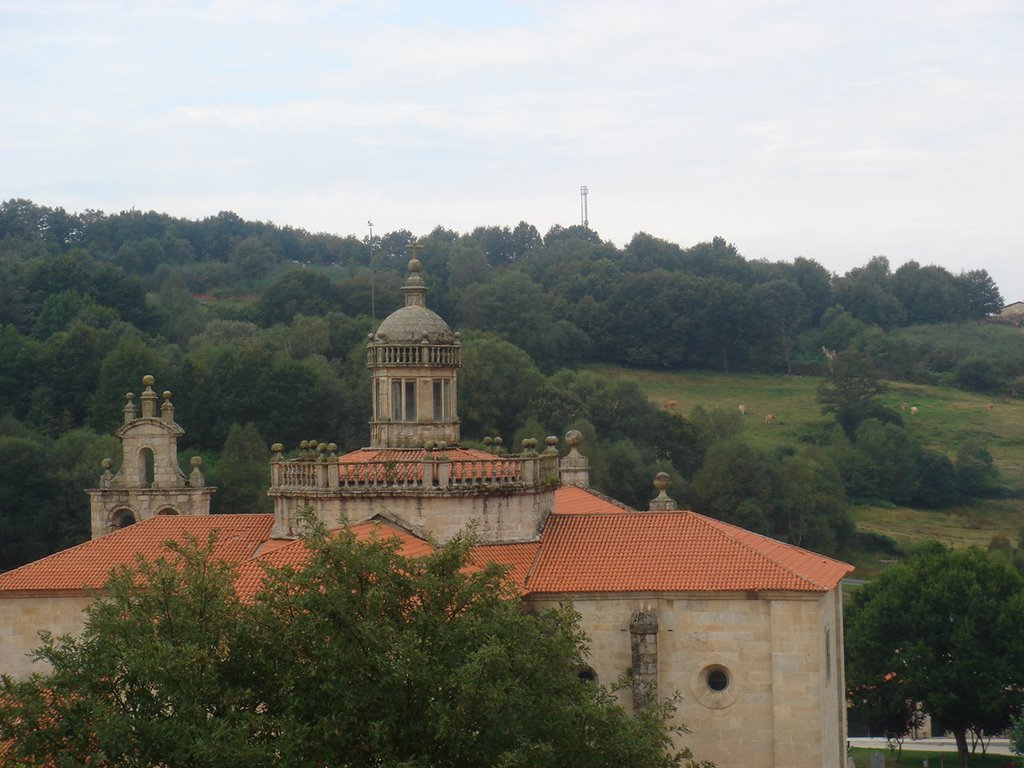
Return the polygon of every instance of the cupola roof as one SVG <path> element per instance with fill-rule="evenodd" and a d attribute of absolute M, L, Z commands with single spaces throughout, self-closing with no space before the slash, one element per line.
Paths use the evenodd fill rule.
<path fill-rule="evenodd" d="M 440 316 L 426 307 L 425 296 L 427 289 L 420 272 L 422 268 L 421 262 L 414 256 L 408 263 L 408 274 L 402 290 L 405 295 L 405 305 L 392 313 L 380 323 L 371 340 L 376 343 L 421 343 L 425 338 L 428 343 L 452 344 L 455 340 L 452 330 Z"/>

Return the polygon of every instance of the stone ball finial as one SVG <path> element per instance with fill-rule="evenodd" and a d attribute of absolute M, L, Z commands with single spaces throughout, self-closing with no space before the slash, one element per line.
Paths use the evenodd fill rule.
<path fill-rule="evenodd" d="M 108 471 L 112 468 L 113 464 L 112 459 L 108 458 L 104 458 L 101 463 L 101 468 Z"/>
<path fill-rule="evenodd" d="M 408 271 L 411 273 L 419 273 L 422 269 L 422 263 L 419 259 L 414 256 L 408 263 Z"/>
<path fill-rule="evenodd" d="M 172 392 L 169 390 L 165 390 L 162 394 L 163 399 L 168 401 L 170 400 L 172 396 Z"/>
<path fill-rule="evenodd" d="M 571 448 L 576 448 L 583 443 L 583 435 L 581 431 L 576 429 L 572 429 L 567 432 L 565 438 L 566 444 Z"/>
<path fill-rule="evenodd" d="M 499 447 L 504 444 L 503 443 L 503 439 L 499 436 L 495 436 L 493 440 L 493 444 L 498 447 Z"/>
<path fill-rule="evenodd" d="M 653 484 L 660 492 L 664 492 L 672 483 L 671 476 L 666 472 L 662 471 L 657 473 L 654 477 Z"/>
<path fill-rule="evenodd" d="M 190 463 L 192 467 L 197 468 L 201 467 L 203 465 L 203 461 L 202 457 L 197 455 L 198 456 L 191 456 Z"/>
<path fill-rule="evenodd" d="M 443 440 L 438 440 L 436 443 L 436 447 L 443 450 L 443 449 L 447 448 L 447 441 Z"/>
<path fill-rule="evenodd" d="M 545 445 L 552 447 L 557 446 L 558 442 L 559 442 L 558 437 L 553 435 L 550 435 L 545 438 Z"/>
<path fill-rule="evenodd" d="M 493 438 L 489 436 L 485 436 L 482 441 L 485 446 L 490 446 L 493 442 Z"/>
<path fill-rule="evenodd" d="M 148 374 L 143 376 L 142 380 L 142 384 L 147 387 L 151 387 L 155 382 L 155 378 L 152 374 Z"/>
<path fill-rule="evenodd" d="M 305 440 L 301 440 L 303 441 L 300 441 L 299 448 L 302 450 L 307 450 L 309 447 L 309 441 Z"/>
<path fill-rule="evenodd" d="M 327 448 L 328 452 L 332 453 L 336 452 L 338 447 L 336 443 L 331 442 L 327 444 Z"/>
<path fill-rule="evenodd" d="M 284 447 L 282 443 L 273 443 L 270 450 L 274 453 L 281 453 L 284 451 Z"/>

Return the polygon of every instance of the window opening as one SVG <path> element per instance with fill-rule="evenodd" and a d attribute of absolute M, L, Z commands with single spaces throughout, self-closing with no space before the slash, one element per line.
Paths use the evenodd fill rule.
<path fill-rule="evenodd" d="M 417 417 L 416 410 L 416 380 L 405 380 L 405 392 L 404 415 L 406 421 L 416 421 Z"/>
<path fill-rule="evenodd" d="M 708 688 L 716 693 L 724 691 L 729 686 L 729 678 L 728 674 L 724 669 L 718 668 L 714 668 L 709 671 L 706 678 L 706 683 Z"/>
<path fill-rule="evenodd" d="M 153 451 L 148 448 L 143 448 L 141 452 L 142 464 L 142 478 L 143 484 L 147 487 L 153 487 L 155 480 L 155 461 Z"/>

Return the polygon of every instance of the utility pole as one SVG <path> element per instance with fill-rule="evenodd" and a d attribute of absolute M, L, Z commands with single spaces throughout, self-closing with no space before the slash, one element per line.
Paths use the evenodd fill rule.
<path fill-rule="evenodd" d="M 581 223 L 584 228 L 589 228 L 588 207 L 587 199 L 589 191 L 588 187 L 585 185 L 580 187 L 581 199 Z"/>

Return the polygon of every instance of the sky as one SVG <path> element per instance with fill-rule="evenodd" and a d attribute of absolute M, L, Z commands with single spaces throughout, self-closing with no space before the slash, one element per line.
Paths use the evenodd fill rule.
<path fill-rule="evenodd" d="M 882 254 L 895 268 L 909 260 L 961 270 L 987 268 L 1007 302 L 1024 299 L 1024 0 L 826 0 L 630 1 L 243 0 L 0 0 L 0 200 L 22 198 L 71 211 L 141 209 L 200 219 L 228 209 L 245 218 L 343 235 L 406 229 L 423 236 L 439 225 L 465 233 L 480 225 L 514 226 L 523 219 L 541 230 L 581 223 L 581 186 L 586 186 L 590 227 L 620 247 L 640 231 L 686 246 L 722 235 L 748 259 L 812 258 L 839 275 Z"/>

